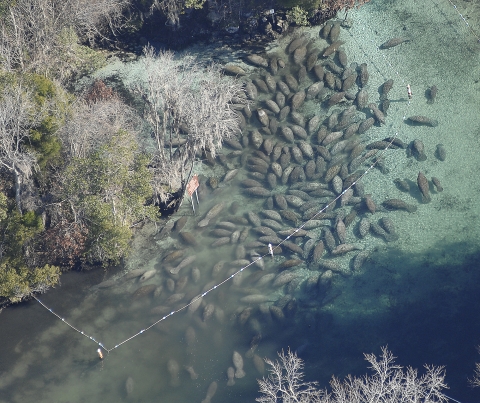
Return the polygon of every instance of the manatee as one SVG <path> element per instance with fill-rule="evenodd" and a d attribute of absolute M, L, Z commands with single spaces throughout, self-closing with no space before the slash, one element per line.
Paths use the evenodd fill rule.
<path fill-rule="evenodd" d="M 154 276 L 155 276 L 156 272 L 156 270 L 154 269 L 147 271 L 140 277 L 139 282 L 144 282 L 148 280 Z"/>
<path fill-rule="evenodd" d="M 271 314 L 274 318 L 276 320 L 280 322 L 284 321 L 285 320 L 285 316 L 281 308 L 277 306 L 271 305 L 269 308 Z"/>
<path fill-rule="evenodd" d="M 300 64 L 305 60 L 307 52 L 307 50 L 306 46 L 299 46 L 293 53 L 293 59 L 295 64 Z"/>
<path fill-rule="evenodd" d="M 372 111 L 374 115 L 375 118 L 379 124 L 385 124 L 385 116 L 382 111 L 380 111 L 376 104 L 372 103 L 371 103 L 367 105 Z"/>
<path fill-rule="evenodd" d="M 268 93 L 269 92 L 269 88 L 264 80 L 263 80 L 259 78 L 256 78 L 252 80 L 253 82 L 260 91 L 264 93 Z"/>
<path fill-rule="evenodd" d="M 243 76 L 247 74 L 245 70 L 239 66 L 231 64 L 228 64 L 223 67 L 223 72 L 228 75 L 239 76 Z"/>
<path fill-rule="evenodd" d="M 368 258 L 370 254 L 370 251 L 368 250 L 363 250 L 356 255 L 353 260 L 353 269 L 356 271 L 360 269 Z"/>
<path fill-rule="evenodd" d="M 270 109 L 273 113 L 277 114 L 280 112 L 280 108 L 278 104 L 273 100 L 266 100 L 265 103 L 268 109 Z"/>
<path fill-rule="evenodd" d="M 133 395 L 134 389 L 134 381 L 132 377 L 130 376 L 129 376 L 126 381 L 125 384 L 125 388 L 127 396 L 127 397 L 131 397 Z"/>
<path fill-rule="evenodd" d="M 304 90 L 302 90 L 300 91 L 295 93 L 291 101 L 291 107 L 294 111 L 295 110 L 301 107 L 303 104 L 306 97 L 306 94 Z"/>
<path fill-rule="evenodd" d="M 291 53 L 293 52 L 300 47 L 306 44 L 307 40 L 307 38 L 303 36 L 299 36 L 301 37 L 296 38 L 293 40 L 292 41 L 287 48 L 287 53 Z"/>
<path fill-rule="evenodd" d="M 432 177 L 431 179 L 438 193 L 443 191 L 443 188 L 441 184 L 439 179 L 435 177 Z"/>
<path fill-rule="evenodd" d="M 203 322 L 205 322 L 212 317 L 213 314 L 215 310 L 215 306 L 211 303 L 210 303 L 206 305 L 203 312 L 202 317 Z"/>
<path fill-rule="evenodd" d="M 345 79 L 343 80 L 341 88 L 342 91 L 348 91 L 355 83 L 357 79 L 357 78 L 356 74 L 352 74 Z"/>
<path fill-rule="evenodd" d="M 417 184 L 420 191 L 422 195 L 422 202 L 427 203 L 431 201 L 431 198 L 429 192 L 429 186 L 428 181 L 424 174 L 420 171 L 417 177 Z"/>
<path fill-rule="evenodd" d="M 273 75 L 276 75 L 278 71 L 278 57 L 274 56 L 271 59 L 270 57 L 269 64 L 270 70 Z"/>
<path fill-rule="evenodd" d="M 180 386 L 179 370 L 180 368 L 178 362 L 173 359 L 169 359 L 169 360 L 167 364 L 168 373 L 169 372 L 171 377 L 170 382 L 171 387 L 176 387 Z"/>
<path fill-rule="evenodd" d="M 280 92 L 284 94 L 284 96 L 288 96 L 290 93 L 291 92 L 289 86 L 284 82 L 280 80 L 280 81 L 277 82 L 277 85 L 280 91 Z"/>
<path fill-rule="evenodd" d="M 125 280 L 127 280 L 135 278 L 142 276 L 146 271 L 147 273 L 147 269 L 139 268 L 131 270 L 122 278 Z M 97 287 L 100 286 L 101 282 Z M 106 280 L 109 281 L 111 280 Z M 98 287 L 100 288 L 102 287 Z"/>
<path fill-rule="evenodd" d="M 245 85 L 245 91 L 248 98 L 253 101 L 254 99 L 255 101 L 258 95 L 258 91 L 256 87 L 252 82 L 248 81 Z"/>
<path fill-rule="evenodd" d="M 315 75 L 319 81 L 323 82 L 325 71 L 324 73 L 323 65 L 319 64 L 316 64 L 313 68 Z"/>
<path fill-rule="evenodd" d="M 188 245 L 192 246 L 196 246 L 198 245 L 197 240 L 194 234 L 193 234 L 190 232 L 184 231 L 179 233 L 179 236 L 182 241 L 183 242 Z"/>
<path fill-rule="evenodd" d="M 271 192 L 266 189 L 262 187 L 254 187 L 252 188 L 245 188 L 244 191 L 246 193 L 253 196 L 263 197 L 267 197 L 271 195 Z"/>
<path fill-rule="evenodd" d="M 274 78 L 268 73 L 266 73 L 265 76 L 264 82 L 265 82 L 268 88 L 269 92 L 274 92 L 276 88 L 276 82 Z"/>
<path fill-rule="evenodd" d="M 380 45 L 379 49 L 388 49 L 396 46 L 405 42 L 409 42 L 409 40 L 405 38 L 400 37 L 396 37 L 387 41 Z"/>
<path fill-rule="evenodd" d="M 272 152 L 274 147 L 274 145 L 271 139 L 269 138 L 265 138 L 262 144 L 262 146 L 263 150 L 268 157 Z M 271 123 L 273 120 L 272 118 Z"/>
<path fill-rule="evenodd" d="M 183 367 L 189 374 L 191 379 L 193 380 L 198 379 L 198 375 L 195 371 L 193 367 L 191 365 L 187 365 Z"/>
<path fill-rule="evenodd" d="M 164 257 L 163 259 L 163 263 L 168 263 L 179 259 L 184 256 L 185 251 L 183 250 L 176 250 L 172 252 L 171 252 Z"/>
<path fill-rule="evenodd" d="M 257 108 L 257 113 L 258 119 L 262 125 L 268 127 L 269 125 L 269 119 L 267 114 L 263 109 L 259 108 L 258 110 Z"/>
<path fill-rule="evenodd" d="M 249 63 L 259 67 L 263 67 L 267 68 L 268 66 L 268 61 L 264 58 L 262 56 L 251 54 L 253 55 L 250 55 L 246 56 L 245 60 Z"/>
<path fill-rule="evenodd" d="M 285 76 L 285 80 L 288 86 L 291 91 L 298 91 L 299 84 L 298 83 L 298 82 L 293 75 L 289 74 L 286 74 Z"/>
<path fill-rule="evenodd" d="M 244 370 L 243 369 L 243 359 L 241 355 L 236 351 L 235 352 L 234 350 L 232 359 L 235 369 L 235 377 L 238 378 L 242 378 L 246 375 Z"/>
<path fill-rule="evenodd" d="M 333 90 L 334 88 L 335 90 L 335 75 L 328 71 L 326 71 L 324 77 L 324 82 L 325 86 Z"/>
<path fill-rule="evenodd" d="M 429 104 L 433 104 L 435 101 L 438 91 L 437 87 L 434 85 L 427 89 L 426 94 L 428 99 L 427 102 Z"/>
<path fill-rule="evenodd" d="M 307 57 L 306 66 L 307 71 L 311 71 L 315 65 L 318 59 L 318 55 L 319 53 L 318 49 L 314 49 Z"/>
<path fill-rule="evenodd" d="M 405 179 L 397 178 L 394 181 L 395 185 L 396 183 L 397 188 L 403 192 L 408 192 L 410 191 L 410 187 L 409 183 Z"/>
<path fill-rule="evenodd" d="M 360 85 L 361 87 L 365 87 L 368 82 L 369 78 L 369 74 L 367 69 L 367 65 L 366 63 L 362 63 L 359 67 L 359 77 Z"/>
<path fill-rule="evenodd" d="M 372 117 L 369 118 L 360 123 L 358 130 L 358 134 L 362 134 L 366 132 L 368 129 L 372 127 L 375 121 L 376 120 Z"/>
<path fill-rule="evenodd" d="M 202 295 L 201 294 L 192 298 L 188 306 L 188 311 L 191 315 L 192 314 L 201 306 L 203 299 Z"/>
<path fill-rule="evenodd" d="M 323 89 L 324 85 L 323 81 L 317 81 L 309 86 L 307 89 L 307 93 L 306 98 L 308 100 L 314 99 L 322 89 Z"/>
<path fill-rule="evenodd" d="M 329 33 L 328 37 L 331 43 L 337 41 L 340 34 L 340 24 L 339 22 L 335 22 L 332 26 Z"/>
<path fill-rule="evenodd" d="M 409 116 L 407 120 L 417 125 L 423 125 L 427 126 L 434 127 L 438 126 L 438 121 L 434 119 L 419 115 L 414 115 L 416 116 Z"/>
<path fill-rule="evenodd" d="M 155 290 L 157 286 L 153 284 L 149 284 L 138 288 L 132 295 L 132 299 L 135 300 L 151 295 Z"/>
<path fill-rule="evenodd" d="M 390 241 L 398 240 L 398 236 L 396 232 L 395 227 L 393 222 L 390 218 L 386 217 L 382 217 L 379 221 L 380 224 L 390 236 Z"/>
<path fill-rule="evenodd" d="M 287 126 L 283 126 L 281 129 L 281 132 L 286 141 L 292 143 L 294 142 L 294 136 L 293 132 L 291 128 Z"/>
<path fill-rule="evenodd" d="M 233 386 L 235 383 L 234 377 L 235 375 L 235 370 L 233 367 L 229 367 L 227 370 L 227 377 L 228 381 L 227 382 L 227 386 Z"/>
<path fill-rule="evenodd" d="M 402 200 L 398 199 L 387 199 L 381 204 L 388 209 L 395 210 L 405 210 L 411 213 L 411 212 L 415 212 L 417 209 L 416 205 L 412 205 L 408 204 Z"/>
<path fill-rule="evenodd" d="M 285 102 L 286 100 L 285 95 L 281 92 L 277 92 L 275 95 L 275 101 L 279 108 L 283 108 L 285 106 Z"/>
<path fill-rule="evenodd" d="M 337 104 L 343 100 L 345 96 L 345 92 L 343 91 L 341 92 L 337 92 L 335 93 L 328 99 L 327 106 L 330 107 Z"/>
<path fill-rule="evenodd" d="M 411 147 L 411 151 L 415 158 L 419 161 L 425 161 L 427 158 L 425 151 L 424 145 L 422 141 L 418 139 L 415 139 L 411 144 L 410 149 Z"/>
<path fill-rule="evenodd" d="M 331 21 L 327 21 L 324 26 L 320 29 L 319 34 L 321 38 L 326 39 L 330 36 L 329 35 L 330 31 L 333 26 L 333 24 Z"/>
<path fill-rule="evenodd" d="M 438 144 L 436 147 L 435 156 L 441 161 L 445 161 L 446 157 L 446 150 L 444 145 L 442 144 Z"/>
<path fill-rule="evenodd" d="M 178 274 L 180 270 L 194 262 L 196 259 L 196 255 L 191 255 L 182 260 L 175 268 L 170 269 L 170 273 L 173 274 Z"/>
<path fill-rule="evenodd" d="M 215 394 L 217 390 L 218 384 L 217 386 L 217 382 L 213 381 L 208 387 L 205 399 L 202 400 L 201 403 L 211 403 L 211 400 L 212 398 Z"/>
<path fill-rule="evenodd" d="M 330 45 L 323 51 L 322 56 L 325 58 L 336 52 L 340 46 L 344 44 L 346 42 L 337 40 L 338 41 L 335 41 Z"/>
<path fill-rule="evenodd" d="M 357 250 L 362 249 L 362 247 L 358 245 L 354 244 L 348 244 L 342 243 L 334 248 L 331 253 L 335 256 L 345 254 L 349 252 Z"/>
<path fill-rule="evenodd" d="M 381 89 L 381 91 L 380 100 L 384 100 L 387 99 L 389 91 L 392 89 L 394 81 L 392 80 L 394 79 L 390 79 L 388 80 L 382 84 Z"/>

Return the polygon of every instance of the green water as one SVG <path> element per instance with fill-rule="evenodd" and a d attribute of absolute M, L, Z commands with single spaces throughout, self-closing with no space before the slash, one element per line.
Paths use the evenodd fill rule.
<path fill-rule="evenodd" d="M 148 228 L 135 241 L 135 251 L 126 263 L 126 269 L 157 270 L 156 276 L 143 283 L 118 279 L 113 287 L 97 290 L 94 285 L 124 272 L 67 274 L 61 286 L 41 299 L 65 320 L 113 350 L 100 362 L 94 342 L 78 333 L 33 301 L 0 313 L 0 402 L 125 402 L 202 401 L 212 380 L 219 384 L 212 401 L 253 401 L 258 396 L 256 379 L 262 375 L 247 355 L 253 339 L 258 357 L 274 358 L 277 350 L 292 348 L 306 361 L 306 377 L 326 386 L 331 375 L 363 374 L 367 370 L 361 353 L 380 352 L 380 346 L 388 345 L 401 364 L 420 368 L 425 363 L 446 366 L 449 395 L 462 401 L 478 401 L 478 392 L 469 388 L 467 378 L 472 376 L 480 332 L 478 315 L 479 243 L 479 183 L 475 176 L 480 166 L 478 138 L 480 134 L 480 43 L 456 11 L 461 11 L 474 30 L 479 26 L 480 11 L 476 2 L 460 2 L 455 10 L 449 1 L 427 0 L 420 2 L 374 1 L 349 14 L 354 26 L 339 33 L 350 62 L 367 63 L 370 76 L 367 88 L 370 102 L 379 102 L 379 86 L 391 77 L 395 83 L 388 96 L 391 101 L 385 125 L 372 127 L 360 139 L 366 143 L 395 135 L 407 144 L 418 138 L 425 144 L 426 161 L 406 157 L 405 150 L 389 150 L 384 153 L 387 175 L 374 167 L 361 181 L 378 206 L 387 198 L 400 198 L 418 207 L 416 213 L 379 211 L 369 218 L 373 221 L 386 216 L 393 221 L 400 239 L 389 243 L 371 235 L 359 240 L 357 233 L 358 217 L 347 230 L 346 239 L 371 252 L 369 259 L 358 272 L 351 269 L 352 252 L 334 260 L 340 263 L 329 288 L 307 292 L 303 283 L 274 287 L 271 283 L 259 286 L 259 269 L 252 266 L 205 296 L 203 305 L 193 314 L 183 309 L 119 347 L 114 347 L 167 314 L 151 314 L 152 308 L 168 305 L 168 311 L 181 309 L 190 299 L 233 274 L 236 244 L 211 248 L 216 238 L 209 235 L 216 222 L 244 216 L 249 210 L 260 214 L 265 208 L 265 198 L 248 198 L 241 189 L 240 181 L 248 176 L 244 162 L 251 148 L 242 151 L 243 157 L 228 156 L 228 167 L 197 166 L 202 178 L 223 176 L 230 169 L 240 169 L 236 177 L 214 191 L 206 186 L 200 193 L 200 205 L 196 205 L 197 214 L 194 218 L 189 199 L 185 199 L 177 217 L 189 216 L 184 230 L 194 234 L 198 247 L 185 246 L 175 235 L 159 240 L 154 228 Z M 174 246 L 186 251 L 183 257 L 196 255 L 195 262 L 180 271 L 179 277 L 170 277 L 163 259 Z M 418 171 L 440 178 L 444 192 L 431 191 L 432 202 L 423 205 L 416 183 Z M 246 376 L 227 387 L 227 368 L 233 366 L 232 355 L 237 350 L 243 357 Z M 280 320 L 264 309 L 287 294 L 296 301 L 282 310 L 286 317 Z M 265 274 L 274 273 L 284 260 L 298 257 L 285 250 L 283 255 L 265 258 Z M 407 125 L 403 118 L 421 114 L 440 121 L 437 127 Z M 211 207 L 221 202 L 225 204 L 223 211 L 204 229 L 197 225 Z M 324 272 L 307 260 L 297 267 L 302 281 Z M 164 286 L 161 295 L 131 298 L 136 290 L 145 285 Z M 299 110 L 306 116 L 331 114 L 312 100 Z M 180 302 L 167 305 L 169 278 L 175 281 L 176 292 L 186 294 Z M 410 41 L 384 51 L 377 47 L 390 38 L 403 36 Z M 259 293 L 270 299 L 261 305 L 241 303 L 242 296 Z M 410 193 L 402 193 L 392 181 L 396 178 L 408 179 L 413 185 Z M 292 38 L 285 38 L 268 51 L 288 60 L 283 51 Z M 425 90 L 435 84 L 439 92 L 433 105 L 426 102 Z M 316 40 L 320 50 L 328 44 L 318 39 L 318 28 L 306 29 L 304 34 Z M 440 162 L 433 154 L 438 143 L 444 144 L 448 158 Z M 203 311 L 210 302 L 216 309 L 211 318 L 203 320 Z M 227 262 L 217 277 L 212 277 L 213 266 L 220 261 Z M 179 364 L 178 380 L 168 371 L 173 360 Z M 197 267 L 201 274 L 197 284 L 192 281 L 191 268 Z M 193 380 L 183 366 L 192 366 L 199 377 Z M 241 205 L 235 215 L 228 210 L 234 200 Z M 182 290 L 178 291 L 178 281 L 185 276 L 188 281 Z M 405 84 L 410 84 L 414 95 L 409 102 Z M 133 391 L 127 392 L 126 381 L 133 379 Z M 257 239 L 251 229 L 245 244 Z M 274 193 L 286 193 L 288 186 L 279 186 Z M 237 228 L 241 230 L 252 226 L 239 221 Z M 194 329 L 193 341 L 187 335 L 187 329 Z M 259 102 L 272 96 L 263 93 Z"/>

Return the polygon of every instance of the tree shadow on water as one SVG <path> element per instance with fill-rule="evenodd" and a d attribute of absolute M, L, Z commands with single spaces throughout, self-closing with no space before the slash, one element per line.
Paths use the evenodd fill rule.
<path fill-rule="evenodd" d="M 360 273 L 356 273 L 333 286 L 342 288 L 341 296 L 328 305 L 316 310 L 314 326 L 306 323 L 298 325 L 293 338 L 290 334 L 283 345 L 293 345 L 304 336 L 310 343 L 303 354 L 306 364 L 305 373 L 308 380 L 318 381 L 321 388 L 327 386 L 332 375 L 342 378 L 348 374 L 361 375 L 369 371 L 362 353 L 381 353 L 380 347 L 388 345 L 389 350 L 398 357 L 397 364 L 417 368 L 422 374 L 424 363 L 446 367 L 446 381 L 450 389 L 444 391 L 450 396 L 464 403 L 478 400 L 480 392 L 470 387 L 468 379 L 473 377 L 475 365 L 480 359 L 475 347 L 480 343 L 480 296 L 479 292 L 480 268 L 480 252 L 473 243 L 437 244 L 426 253 L 418 254 L 404 253 L 394 247 L 375 252 Z"/>

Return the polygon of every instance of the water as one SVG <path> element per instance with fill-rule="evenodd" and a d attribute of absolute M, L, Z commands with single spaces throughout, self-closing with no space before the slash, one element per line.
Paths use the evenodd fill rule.
<path fill-rule="evenodd" d="M 342 377 L 350 373 L 360 375 L 367 371 L 362 353 L 380 352 L 380 346 L 388 345 L 400 364 L 421 368 L 424 363 L 446 366 L 449 395 L 463 402 L 478 401 L 478 392 L 469 388 L 467 380 L 473 373 L 480 331 L 478 287 L 479 231 L 478 181 L 474 177 L 479 165 L 480 103 L 479 42 L 457 11 L 461 12 L 473 29 L 479 27 L 479 6 L 472 2 L 458 3 L 456 10 L 449 1 L 428 0 L 421 2 L 372 2 L 349 14 L 355 24 L 340 34 L 350 61 L 367 64 L 370 74 L 368 88 L 370 102 L 379 102 L 378 87 L 390 77 L 396 82 L 388 97 L 392 100 L 385 125 L 372 127 L 360 138 L 366 142 L 396 135 L 406 143 L 419 138 L 425 143 L 427 161 L 406 158 L 404 150 L 386 150 L 385 157 L 388 175 L 372 168 L 362 181 L 378 205 L 387 198 L 400 198 L 419 207 L 415 214 L 402 211 L 378 212 L 370 218 L 389 217 L 396 225 L 399 241 L 387 243 L 371 235 L 361 240 L 355 235 L 358 218 L 347 230 L 347 242 L 354 242 L 371 251 L 369 259 L 357 273 L 350 268 L 351 253 L 339 258 L 341 271 L 334 274 L 332 285 L 321 292 L 306 292 L 303 286 L 257 286 L 259 269 L 252 267 L 204 297 L 205 304 L 195 312 L 180 311 L 112 351 L 101 362 L 96 355 L 97 344 L 68 327 L 34 301 L 1 312 L 0 402 L 109 402 L 202 401 L 212 380 L 220 385 L 212 401 L 253 401 L 258 396 L 256 380 L 260 375 L 251 358 L 245 357 L 253 341 L 258 357 L 275 358 L 276 351 L 290 347 L 306 360 L 306 380 L 316 380 L 325 387 L 332 374 Z M 170 312 L 181 308 L 195 296 L 229 276 L 235 268 L 228 263 L 236 259 L 233 246 L 210 247 L 215 238 L 209 235 L 214 225 L 199 229 L 197 223 L 215 203 L 226 203 L 217 221 L 231 219 L 230 203 L 239 201 L 238 218 L 248 211 L 261 212 L 265 207 L 263 198 L 247 198 L 238 183 L 247 176 L 240 158 L 229 157 L 229 168 L 241 168 L 234 180 L 212 191 L 207 188 L 201 191 L 197 217 L 193 217 L 189 200 L 185 200 L 178 216 L 189 216 L 184 231 L 192 232 L 199 245 L 195 247 L 184 246 L 175 235 L 159 241 L 151 227 L 136 239 L 134 252 L 126 264 L 127 269 L 156 269 L 158 274 L 144 283 L 118 280 L 113 287 L 99 290 L 91 287 L 106 279 L 119 277 L 124 272 L 69 273 L 62 278 L 62 286 L 41 298 L 54 312 L 111 349 Z M 149 313 L 170 297 L 163 259 L 175 245 L 198 257 L 194 263 L 181 270 L 177 280 L 189 276 L 184 289 L 173 291 L 185 294 L 183 300 L 170 306 L 162 315 Z M 432 193 L 432 202 L 423 205 L 415 185 L 409 194 L 401 193 L 392 180 L 404 177 L 414 185 L 419 171 L 440 178 L 445 191 Z M 260 293 L 275 301 L 289 293 L 297 302 L 282 309 L 287 318 L 279 320 L 262 312 L 256 303 L 249 306 L 239 300 L 250 293 Z M 228 388 L 226 370 L 232 363 L 233 350 L 242 354 L 246 376 Z M 414 115 L 426 115 L 439 121 L 437 128 L 407 125 L 402 119 Z M 149 284 L 164 286 L 161 295 L 131 298 L 136 289 Z M 290 254 L 286 251 L 283 256 L 265 257 L 266 273 L 276 273 L 276 269 Z M 378 51 L 378 45 L 397 35 L 412 40 L 388 50 Z M 178 362 L 180 386 L 173 386 L 168 367 L 169 359 Z M 222 178 L 227 169 L 217 164 L 214 168 L 202 167 L 204 176 Z M 423 92 L 434 84 L 440 89 L 435 104 L 428 104 Z M 303 279 L 320 272 L 309 262 L 297 266 Z M 434 157 L 435 146 L 444 143 L 448 157 L 443 163 Z M 305 114 L 330 114 L 311 102 L 304 107 Z M 216 313 L 205 321 L 201 320 L 206 303 L 214 303 Z M 215 263 L 225 261 L 224 269 L 213 279 L 211 273 Z M 195 284 L 191 278 L 191 267 L 200 269 L 201 279 Z M 289 41 L 285 40 L 270 49 L 280 55 Z M 184 366 L 192 365 L 199 378 L 192 380 Z M 413 98 L 408 102 L 405 84 L 412 86 Z M 127 394 L 126 381 L 133 378 L 133 391 Z M 318 28 L 306 30 L 306 34 L 318 38 Z M 247 243 L 256 238 L 251 230 Z M 250 226 L 240 222 L 239 229 Z"/>

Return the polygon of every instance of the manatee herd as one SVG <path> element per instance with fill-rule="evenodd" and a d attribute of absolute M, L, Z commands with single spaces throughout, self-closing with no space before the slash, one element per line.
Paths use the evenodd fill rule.
<path fill-rule="evenodd" d="M 232 350 L 230 361 L 209 386 L 204 401 L 208 403 L 220 386 L 235 386 L 245 375 L 243 356 L 263 376 L 264 362 L 256 351 L 268 332 L 281 326 L 294 328 L 296 323 L 309 321 L 309 310 L 332 302 L 340 293 L 334 286 L 338 277 L 346 278 L 361 270 L 372 252 L 365 239 L 372 236 L 388 243 L 400 239 L 389 211 L 398 210 L 414 215 L 418 208 L 415 201 L 391 198 L 376 200 L 365 188 L 362 178 L 369 169 L 379 169 L 385 176 L 390 173 L 383 156 L 386 149 L 402 152 L 422 163 L 427 157 L 424 145 L 419 138 L 406 145 L 396 136 L 369 141 L 366 134 L 374 127 L 388 123 L 389 93 L 395 83 L 389 79 L 378 89 L 379 99 L 372 101 L 368 85 L 370 74 L 367 64 L 349 63 L 342 47 L 340 22 L 328 22 L 320 31 L 320 40 L 299 34 L 287 45 L 285 51 L 269 55 L 250 55 L 244 60 L 256 69 L 248 76 L 245 69 L 231 64 L 224 70 L 243 77 L 245 91 L 232 100 L 231 107 L 237 112 L 242 130 L 238 137 L 224 140 L 224 150 L 214 159 L 205 152 L 205 162 L 216 175 L 200 175 L 198 216 L 174 218 L 154 236 L 160 247 L 156 270 L 138 270 L 124 276 L 124 280 L 136 285 L 132 295 L 133 300 L 144 300 L 153 320 L 187 307 L 183 342 L 189 351 L 195 348 L 196 334 L 214 326 L 234 326 L 244 343 Z M 396 178 L 392 185 L 426 204 L 431 200 L 432 194 L 443 190 L 438 178 L 429 179 L 420 171 L 414 189 L 411 184 L 415 178 Z M 182 371 L 194 380 L 199 376 L 190 362 L 179 363 L 171 356 L 166 364 L 172 386 L 179 386 Z M 438 126 L 438 121 L 421 116 L 411 116 L 408 120 L 413 125 Z M 445 147 L 439 143 L 434 155 L 442 162 L 446 157 Z M 401 38 L 395 38 L 380 47 L 386 49 L 407 41 Z M 429 103 L 433 103 L 438 90 L 433 86 L 428 91 Z M 127 386 L 127 395 L 133 393 L 133 380 Z"/>

